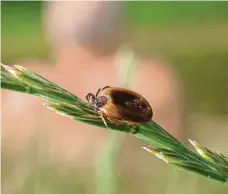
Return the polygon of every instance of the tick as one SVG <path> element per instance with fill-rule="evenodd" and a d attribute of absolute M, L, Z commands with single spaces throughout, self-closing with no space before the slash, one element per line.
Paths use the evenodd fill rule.
<path fill-rule="evenodd" d="M 99 112 L 104 123 L 107 127 L 104 117 L 113 122 L 118 123 L 124 123 L 132 125 L 142 124 L 151 120 L 153 115 L 153 112 L 151 107 L 147 100 L 139 94 L 131 90 L 122 88 L 107 86 L 97 91 L 96 95 L 89 93 L 86 97 L 88 102 L 95 110 Z"/>

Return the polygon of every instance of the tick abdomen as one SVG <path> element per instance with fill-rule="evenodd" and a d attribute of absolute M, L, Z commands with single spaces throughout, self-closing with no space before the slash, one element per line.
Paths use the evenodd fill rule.
<path fill-rule="evenodd" d="M 100 96 L 106 96 L 108 100 L 106 104 L 102 107 L 100 108 L 103 113 L 108 117 L 114 119 L 121 120 L 119 121 L 124 121 L 124 120 L 137 123 L 146 122 L 152 119 L 153 113 L 150 105 L 147 101 L 147 100 L 137 93 L 130 90 L 119 88 L 115 88 L 111 87 L 103 90 L 100 94 Z"/>

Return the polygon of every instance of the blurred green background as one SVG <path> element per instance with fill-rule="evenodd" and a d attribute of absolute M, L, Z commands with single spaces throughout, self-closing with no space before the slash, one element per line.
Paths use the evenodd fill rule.
<path fill-rule="evenodd" d="M 162 56 L 169 61 L 175 66 L 184 82 L 186 90 L 186 98 L 188 107 L 188 111 L 199 111 L 205 113 L 226 115 L 228 112 L 228 92 L 227 88 L 228 78 L 228 40 L 227 36 L 228 32 L 228 2 L 126 2 L 126 17 L 133 26 L 132 35 L 132 39 L 137 49 L 144 54 L 154 54 Z M 44 35 L 41 11 L 42 6 L 42 2 L 2 2 L 2 32 L 1 36 L 2 42 L 2 61 L 7 64 L 13 63 L 19 59 L 27 57 L 44 58 L 48 58 L 48 47 L 45 40 Z"/>
<path fill-rule="evenodd" d="M 207 143 L 211 148 L 218 149 L 228 154 L 226 146 L 228 126 L 227 120 L 228 110 L 228 2 L 126 2 L 126 17 L 132 25 L 132 32 L 131 37 L 135 46 L 139 52 L 145 55 L 157 55 L 163 57 L 175 67 L 183 81 L 185 108 L 186 116 L 186 136 L 190 135 L 194 137 L 198 137 L 205 138 L 202 143 Z M 2 18 L 1 30 L 2 50 L 1 49 L 2 62 L 6 64 L 12 64 L 23 58 L 37 58 L 48 59 L 48 45 L 46 44 L 42 22 L 42 2 L 1 2 L 2 6 L 1 14 Z M 51 188 L 53 193 L 86 193 L 83 183 L 75 185 L 73 172 L 63 177 L 56 176 L 53 166 L 43 165 L 36 169 L 44 173 L 38 177 L 31 174 L 21 190 L 16 193 L 34 194 L 34 188 L 38 184 L 43 184 Z M 205 180 L 193 180 L 192 176 L 188 176 L 183 173 L 186 181 L 192 182 L 193 187 L 188 186 L 182 181 L 182 185 L 178 185 L 178 181 L 173 186 L 178 189 L 178 193 L 204 193 L 208 190 L 214 193 L 228 193 L 228 190 L 222 186 Z M 3 181 L 6 180 L 13 166 L 12 158 L 3 158 Z M 169 189 L 164 193 L 177 193 L 171 186 L 167 185 Z M 197 115 L 193 124 L 189 115 Z M 128 185 L 121 185 L 119 189 L 124 193 L 124 189 Z M 216 137 L 217 141 L 211 142 L 212 137 Z M 44 190 L 40 193 L 50 193 Z M 197 129 L 203 129 L 198 133 Z M 216 132 L 219 128 L 219 134 Z"/>

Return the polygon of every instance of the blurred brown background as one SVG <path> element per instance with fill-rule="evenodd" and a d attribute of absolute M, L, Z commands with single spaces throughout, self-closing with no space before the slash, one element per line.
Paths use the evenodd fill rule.
<path fill-rule="evenodd" d="M 138 59 L 139 67 L 134 74 L 135 78 L 132 82 L 132 88 L 145 96 L 150 102 L 154 108 L 155 115 L 154 120 L 187 145 L 187 139 L 191 138 L 213 150 L 218 150 L 228 155 L 227 147 L 228 121 L 228 38 L 228 2 L 142 2 L 108 3 L 70 2 L 66 3 L 20 2 L 2 2 L 2 32 L 1 36 L 2 44 L 2 62 L 6 64 L 19 64 L 28 68 L 53 81 L 84 99 L 86 94 L 106 85 L 120 85 L 119 73 L 116 69 L 116 53 L 125 43 L 134 50 Z M 77 123 L 54 113 L 41 106 L 41 101 L 31 96 L 4 91 L 2 97 L 2 188 L 4 194 L 16 193 L 20 194 L 45 193 L 147 193 L 219 193 L 224 194 L 228 192 L 224 186 L 197 176 L 171 168 L 164 163 L 140 148 L 145 143 L 133 137 L 127 136 Z"/>

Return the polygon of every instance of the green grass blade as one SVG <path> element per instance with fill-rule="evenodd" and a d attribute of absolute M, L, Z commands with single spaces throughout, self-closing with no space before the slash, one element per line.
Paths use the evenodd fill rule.
<path fill-rule="evenodd" d="M 214 180 L 218 181 L 227 185 L 228 181 L 228 161 L 227 157 L 220 153 L 213 152 L 207 148 L 200 145 L 193 141 L 190 141 L 195 148 L 197 152 L 194 152 L 188 149 L 180 142 L 154 121 L 149 122 L 138 126 L 123 124 L 113 123 L 107 120 L 108 128 L 109 129 L 134 135 L 139 138 L 157 147 L 158 148 L 152 149 L 147 147 L 143 148 L 152 153 L 172 166 L 174 166 Z M 6 89 L 29 94 L 39 97 L 48 101 L 46 107 L 58 113 L 69 117 L 74 120 L 95 126 L 102 127 L 107 129 L 99 115 L 95 110 L 82 100 L 53 83 L 30 71 L 19 66 L 10 67 L 2 64 L 1 73 L 1 85 L 2 89 Z"/>

